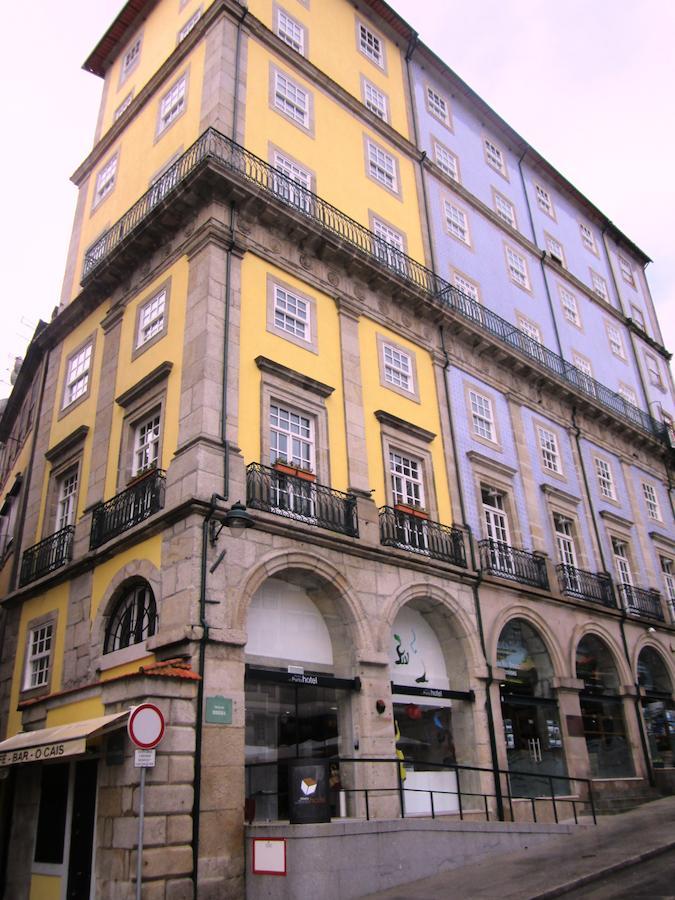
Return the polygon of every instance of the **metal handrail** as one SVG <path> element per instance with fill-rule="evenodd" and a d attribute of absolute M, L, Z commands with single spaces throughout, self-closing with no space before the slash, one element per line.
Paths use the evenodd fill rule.
<path fill-rule="evenodd" d="M 70 525 L 65 527 L 25 550 L 22 557 L 19 580 L 19 586 L 21 587 L 63 566 L 72 559 L 74 530 L 74 526 Z"/>
<path fill-rule="evenodd" d="M 96 504 L 92 511 L 92 520 L 90 538 L 90 549 L 95 549 L 114 537 L 123 533 L 146 519 L 164 506 L 165 482 L 165 473 L 159 469 L 153 469 L 127 488 L 107 501 Z"/>
<path fill-rule="evenodd" d="M 444 561 L 466 568 L 467 562 L 463 531 L 455 526 L 448 526 L 418 515 L 388 506 L 379 508 L 380 536 L 381 544 L 411 551 L 436 559 Z"/>
<path fill-rule="evenodd" d="M 475 325 L 551 372 L 622 419 L 668 443 L 668 433 L 665 425 L 545 347 L 509 322 L 463 293 L 430 270 L 381 238 L 335 207 L 229 138 L 210 127 L 195 142 L 112 227 L 85 252 L 82 282 L 85 286 L 114 250 L 142 230 L 147 216 L 181 189 L 193 172 L 208 161 L 226 169 L 238 180 L 253 184 L 274 199 L 310 220 L 324 231 L 346 242 L 358 253 L 384 267 L 395 277 L 424 292 L 433 301 L 471 321 Z"/>
<path fill-rule="evenodd" d="M 618 587 L 626 611 L 635 615 L 644 616 L 655 619 L 659 621 L 666 621 L 661 603 L 661 593 L 653 589 L 643 589 L 627 583 L 621 583 Z"/>
<path fill-rule="evenodd" d="M 505 543 L 491 539 L 485 539 L 478 542 L 481 567 L 485 572 L 515 581 L 548 590 L 549 586 L 545 560 L 531 552 L 520 548 L 513 547 Z"/>
<path fill-rule="evenodd" d="M 594 573 L 566 564 L 559 564 L 556 568 L 561 592 L 568 596 L 600 604 L 612 608 L 616 608 L 616 602 L 610 577 L 606 574 Z"/>
<path fill-rule="evenodd" d="M 247 507 L 262 510 L 354 537 L 358 537 L 358 520 L 355 495 L 337 490 L 329 486 L 318 483 L 311 476 L 303 477 L 256 463 L 251 463 L 246 467 Z"/>

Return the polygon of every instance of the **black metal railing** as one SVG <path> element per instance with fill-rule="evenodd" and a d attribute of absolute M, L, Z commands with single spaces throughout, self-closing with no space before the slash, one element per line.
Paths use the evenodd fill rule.
<path fill-rule="evenodd" d="M 306 477 L 252 462 L 246 468 L 247 492 L 247 507 L 262 510 L 354 537 L 358 536 L 358 520 L 355 496 L 315 482 Z"/>
<path fill-rule="evenodd" d="M 528 551 L 513 547 L 505 543 L 489 539 L 478 541 L 481 569 L 487 573 L 546 590 L 549 588 L 545 560 Z"/>
<path fill-rule="evenodd" d="M 23 554 L 20 568 L 19 585 L 23 586 L 61 567 L 72 559 L 74 526 L 70 525 L 63 528 L 36 544 L 26 549 Z"/>
<path fill-rule="evenodd" d="M 661 595 L 657 590 L 639 588 L 626 583 L 622 583 L 617 586 L 623 603 L 625 610 L 633 615 L 643 616 L 665 622 L 665 618 L 661 602 Z"/>
<path fill-rule="evenodd" d="M 456 814 L 462 822 L 467 815 L 473 820 L 482 815 L 487 820 L 524 821 L 529 811 L 532 822 L 552 820 L 559 824 L 562 815 L 571 815 L 575 823 L 579 823 L 580 814 L 589 817 L 595 825 L 597 821 L 591 780 L 567 775 L 528 772 L 455 764 L 437 764 L 411 758 L 399 759 L 376 757 L 332 757 L 326 762 L 338 777 L 338 785 L 329 792 L 336 815 L 369 820 Z M 255 820 L 259 812 L 264 819 L 287 819 L 288 793 L 283 786 L 289 760 L 280 760 L 272 762 L 246 763 L 245 770 L 246 810 L 249 825 Z M 453 784 L 414 788 L 406 784 L 408 772 L 423 773 L 432 781 L 434 775 L 451 775 Z M 277 785 L 276 789 L 258 788 L 266 769 L 270 770 L 270 784 Z M 489 780 L 494 790 L 484 790 Z"/>
<path fill-rule="evenodd" d="M 401 510 L 388 506 L 379 509 L 380 535 L 381 544 L 411 551 L 466 568 L 467 563 L 463 531 L 457 527 L 444 525 L 414 513 Z"/>
<path fill-rule="evenodd" d="M 614 608 L 616 607 L 616 601 L 610 577 L 604 574 L 588 572 L 566 564 L 561 564 L 556 567 L 561 591 L 564 595 Z"/>
<path fill-rule="evenodd" d="M 165 486 L 165 473 L 158 469 L 153 469 L 130 486 L 107 501 L 97 504 L 92 511 L 92 521 L 90 539 L 90 549 L 95 549 L 114 537 L 119 535 L 148 518 L 164 506 Z"/>
<path fill-rule="evenodd" d="M 542 345 L 507 321 L 463 293 L 430 270 L 378 236 L 309 190 L 213 128 L 208 128 L 198 139 L 111 228 L 85 252 L 82 283 L 86 283 L 114 251 L 144 227 L 147 217 L 169 197 L 178 193 L 197 169 L 207 162 L 227 170 L 231 181 L 255 187 L 312 221 L 312 226 L 348 243 L 354 251 L 386 268 L 389 272 L 425 293 L 433 301 L 471 321 L 475 325 L 564 380 L 578 391 L 610 410 L 613 414 L 668 443 L 666 426 Z"/>

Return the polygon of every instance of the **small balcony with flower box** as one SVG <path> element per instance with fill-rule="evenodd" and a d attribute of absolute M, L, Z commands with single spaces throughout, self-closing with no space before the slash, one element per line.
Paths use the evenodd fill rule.
<path fill-rule="evenodd" d="M 467 564 L 463 530 L 454 526 L 450 526 L 431 520 L 426 512 L 418 507 L 401 504 L 386 506 L 379 509 L 380 535 L 381 545 L 399 548 L 465 568 Z"/>

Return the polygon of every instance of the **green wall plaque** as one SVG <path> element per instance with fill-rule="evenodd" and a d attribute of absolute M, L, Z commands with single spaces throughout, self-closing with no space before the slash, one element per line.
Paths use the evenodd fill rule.
<path fill-rule="evenodd" d="M 206 708 L 205 719 L 206 723 L 227 725 L 232 724 L 232 699 L 217 695 L 206 698 Z"/>

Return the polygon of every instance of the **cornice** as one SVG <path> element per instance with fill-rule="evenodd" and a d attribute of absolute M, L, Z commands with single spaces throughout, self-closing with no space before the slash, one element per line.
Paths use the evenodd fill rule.
<path fill-rule="evenodd" d="M 262 371 L 275 376 L 296 386 L 325 398 L 326 398 L 334 392 L 335 388 L 304 374 L 298 372 L 275 361 L 261 355 L 255 358 L 255 362 L 258 368 Z"/>
<path fill-rule="evenodd" d="M 47 450 L 44 455 L 48 462 L 52 462 L 70 451 L 80 444 L 83 443 L 89 431 L 88 425 L 81 425 L 57 443 Z"/>
<path fill-rule="evenodd" d="M 541 484 L 540 486 L 543 493 L 564 502 L 569 505 L 577 505 L 581 504 L 582 500 L 581 498 L 552 485 L 548 484 Z"/>
<path fill-rule="evenodd" d="M 164 361 L 130 388 L 115 398 L 115 402 L 124 409 L 141 397 L 148 391 L 167 378 L 173 367 L 172 361 Z"/>
<path fill-rule="evenodd" d="M 486 455 L 474 450 L 471 450 L 466 453 L 467 458 L 472 462 L 488 468 L 501 474 L 509 478 L 514 478 L 517 474 L 518 470 L 490 456 Z"/>
<path fill-rule="evenodd" d="M 383 410 L 376 410 L 374 414 L 376 418 L 380 423 L 388 426 L 399 432 L 403 432 L 409 436 L 426 443 L 430 443 L 436 438 L 436 434 L 413 423 L 411 423 Z"/>
<path fill-rule="evenodd" d="M 604 520 L 611 524 L 626 528 L 630 528 L 634 525 L 633 521 L 608 510 L 599 510 L 599 516 Z"/>

